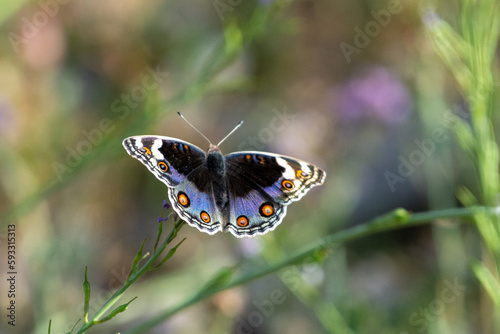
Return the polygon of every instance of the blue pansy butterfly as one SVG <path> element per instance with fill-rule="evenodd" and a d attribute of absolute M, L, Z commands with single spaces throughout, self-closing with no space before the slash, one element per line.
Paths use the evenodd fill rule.
<path fill-rule="evenodd" d="M 322 184 L 326 176 L 325 172 L 312 164 L 293 158 L 281 155 L 254 151 L 236 152 L 223 156 L 219 146 L 229 135 L 217 145 L 211 145 L 206 153 L 194 145 L 176 138 L 144 135 L 128 137 L 123 141 L 123 145 L 130 156 L 139 160 L 161 181 L 167 185 L 169 198 L 175 212 L 186 222 L 204 232 L 211 234 L 221 231 L 230 232 L 237 237 L 245 237 L 263 234 L 275 229 L 281 222 L 286 214 L 287 205 L 302 198 L 313 187 Z"/>

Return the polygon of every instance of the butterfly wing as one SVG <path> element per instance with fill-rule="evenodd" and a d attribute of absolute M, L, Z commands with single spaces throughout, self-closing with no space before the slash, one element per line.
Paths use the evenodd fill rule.
<path fill-rule="evenodd" d="M 313 187 L 322 184 L 326 176 L 325 172 L 314 165 L 289 157 L 269 153 L 250 151 L 252 152 L 236 152 L 225 156 L 226 164 L 227 183 L 229 196 L 229 220 L 225 228 L 238 237 L 262 234 L 274 229 L 283 219 L 286 214 L 286 205 L 301 198 Z"/>
<path fill-rule="evenodd" d="M 274 229 L 282 220 L 286 214 L 286 206 L 277 202 L 260 188 L 256 188 L 254 183 L 248 179 L 242 174 L 234 174 L 228 171 L 227 178 L 228 196 L 229 194 L 227 221 L 223 229 L 230 232 L 237 237 L 245 237 L 263 234 Z"/>
<path fill-rule="evenodd" d="M 135 158 L 145 165 L 157 178 L 168 186 L 168 195 L 174 211 L 189 224 L 212 235 L 221 229 L 221 221 L 220 214 L 215 205 L 213 194 L 212 183 L 205 164 L 206 158 L 206 153 L 194 145 L 175 138 L 155 136 L 135 136 L 124 139 L 123 144 L 129 155 Z"/>
<path fill-rule="evenodd" d="M 214 201 L 212 184 L 208 180 L 203 166 L 194 171 L 182 182 L 176 186 L 168 189 L 168 195 L 173 208 L 180 217 L 190 225 L 202 231 L 210 234 L 214 234 L 222 230 L 222 219 Z M 196 177 L 199 181 L 195 183 L 190 180 L 190 177 Z"/>
<path fill-rule="evenodd" d="M 203 165 L 205 161 L 205 152 L 196 146 L 184 141 L 175 138 L 156 136 L 133 136 L 125 139 L 122 143 L 129 155 L 138 160 L 143 164 L 161 181 L 169 187 L 174 187 L 186 179 L 188 174 L 197 168 Z"/>

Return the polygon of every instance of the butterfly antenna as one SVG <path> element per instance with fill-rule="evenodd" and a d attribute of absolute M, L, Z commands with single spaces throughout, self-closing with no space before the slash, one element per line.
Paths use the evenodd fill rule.
<path fill-rule="evenodd" d="M 184 121 L 185 121 L 195 130 L 203 137 L 208 141 L 211 146 L 213 145 L 209 139 L 200 131 L 192 124 L 178 111 L 179 112 L 177 112 L 180 117 L 184 119 Z"/>
<path fill-rule="evenodd" d="M 234 132 L 243 124 L 243 121 L 240 121 L 231 132 L 222 139 L 217 145 L 218 146 L 224 141 Z"/>

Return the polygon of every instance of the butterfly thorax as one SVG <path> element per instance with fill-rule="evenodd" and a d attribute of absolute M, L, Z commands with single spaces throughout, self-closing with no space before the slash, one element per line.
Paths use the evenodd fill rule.
<path fill-rule="evenodd" d="M 213 195 L 217 206 L 222 212 L 227 207 L 228 203 L 227 188 L 226 184 L 225 171 L 225 162 L 224 157 L 218 147 L 214 145 L 211 145 L 207 153 L 206 162 L 207 171 L 211 178 Z"/>
<path fill-rule="evenodd" d="M 225 168 L 224 157 L 221 152 L 221 151 L 218 147 L 214 145 L 210 145 L 210 147 L 207 152 L 207 156 L 206 160 L 207 168 L 209 172 L 220 177 L 223 177 Z"/>

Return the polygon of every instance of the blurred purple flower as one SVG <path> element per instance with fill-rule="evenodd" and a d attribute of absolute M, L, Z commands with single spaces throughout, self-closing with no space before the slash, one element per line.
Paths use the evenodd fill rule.
<path fill-rule="evenodd" d="M 393 75 L 387 69 L 380 67 L 374 67 L 369 69 L 362 74 L 352 79 L 337 90 L 338 97 L 336 103 L 336 107 L 341 117 L 347 121 L 355 121 L 367 119 L 376 119 L 384 123 L 391 125 L 403 123 L 411 112 L 412 108 L 412 103 L 410 95 L 406 87 Z"/>
<path fill-rule="evenodd" d="M 164 200 L 163 205 L 163 209 L 167 210 L 168 208 L 169 210 L 170 206 L 166 200 Z"/>

